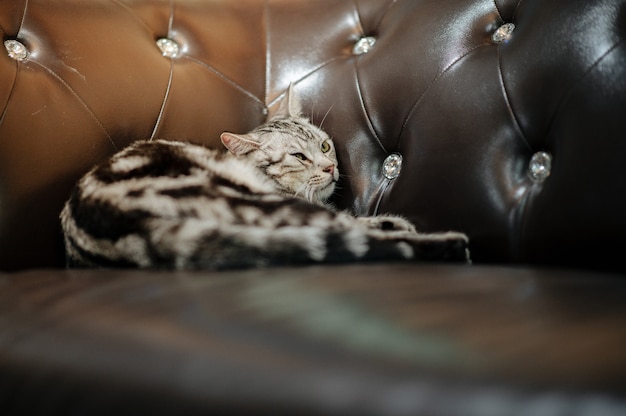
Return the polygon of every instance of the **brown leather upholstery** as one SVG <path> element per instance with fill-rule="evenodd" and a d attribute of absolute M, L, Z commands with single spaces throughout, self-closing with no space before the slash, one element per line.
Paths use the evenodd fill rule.
<path fill-rule="evenodd" d="M 620 416 L 626 414 L 626 362 L 623 355 L 626 344 L 626 288 L 622 278 L 581 273 L 491 267 L 358 265 L 346 267 L 323 267 L 223 273 L 156 273 L 141 271 L 36 271 L 0 276 L 0 409 L 3 415 L 130 415 L 215 414 L 497 416 Z"/>
<path fill-rule="evenodd" d="M 0 414 L 313 414 L 482 416 L 491 415 L 626 415 L 626 286 L 624 261 L 626 214 L 626 1 L 617 0 L 0 0 L 0 32 L 13 57 L 0 50 Z M 134 140 L 154 137 L 217 145 L 222 130 L 243 132 L 261 123 L 275 108 L 292 81 L 312 119 L 335 137 L 343 176 L 335 204 L 359 214 L 396 213 L 405 215 L 425 231 L 455 229 L 469 233 L 474 265 L 362 265 L 254 270 L 228 273 L 158 273 L 147 271 L 65 270 L 57 216 L 75 181 L 91 166 Z M 551 174 L 542 182 L 529 176 L 531 160 L 541 151 L 552 157 Z M 402 155 L 401 174 L 393 180 L 383 176 L 384 159 L 395 152 Z M 167 37 L 180 47 L 177 57 L 164 57 L 156 42 Z M 491 37 L 506 23 L 516 24 L 508 40 L 495 44 Z M 364 37 L 376 40 L 367 53 L 356 47 Z M 572 268 L 616 270 L 613 274 Z M 538 267 L 544 264 L 567 266 L 561 269 Z"/>
<path fill-rule="evenodd" d="M 339 207 L 353 209 L 357 214 L 403 213 L 425 231 L 455 229 L 469 233 L 474 262 L 542 263 L 626 270 L 620 254 L 626 249 L 626 162 L 626 44 L 626 4 L 621 0 L 451 0 L 445 1 L 389 0 L 244 1 L 136 0 L 10 0 L 0 2 L 0 28 L 4 39 L 21 41 L 30 54 L 22 62 L 0 54 L 0 270 L 64 265 L 57 216 L 75 180 L 95 163 L 134 140 L 155 137 L 218 145 L 217 134 L 224 130 L 245 131 L 259 124 L 275 106 L 291 81 L 312 118 L 330 132 L 337 142 L 343 181 L 336 199 Z M 543 182 L 532 181 L 527 171 L 533 154 L 548 151 L 553 159 L 551 175 Z M 396 151 L 404 157 L 400 177 L 389 181 L 382 174 L 383 159 Z M 179 57 L 165 58 L 154 42 L 169 37 L 181 47 Z M 494 43 L 491 35 L 506 22 L 516 24 L 508 42 Z M 372 36 L 377 41 L 367 54 L 355 54 L 353 47 L 361 38 Z"/>

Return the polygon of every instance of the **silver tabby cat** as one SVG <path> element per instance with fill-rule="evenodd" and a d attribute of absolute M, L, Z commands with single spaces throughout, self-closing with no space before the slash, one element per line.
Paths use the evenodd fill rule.
<path fill-rule="evenodd" d="M 93 169 L 82 178 L 62 211 L 61 218 L 69 267 L 125 267 L 187 269 L 220 269 L 327 262 L 421 260 L 468 262 L 467 237 L 460 233 L 419 234 L 408 221 L 395 216 L 356 217 L 344 212 L 337 212 L 326 205 L 339 178 L 335 148 L 329 136 L 302 116 L 300 106 L 290 89 L 277 112 L 264 124 L 245 135 L 222 133 L 221 138 L 227 152 L 179 142 L 158 140 L 137 142 Z"/>

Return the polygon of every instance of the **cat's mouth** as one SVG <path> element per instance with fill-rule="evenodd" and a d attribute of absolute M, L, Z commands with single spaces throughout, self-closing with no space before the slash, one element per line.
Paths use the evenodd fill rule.
<path fill-rule="evenodd" d="M 295 192 L 295 196 L 302 198 L 314 203 L 326 201 L 332 194 L 334 192 L 336 181 L 334 177 L 329 177 L 315 176 L 301 186 L 301 188 Z"/>
<path fill-rule="evenodd" d="M 316 200 L 321 201 L 326 201 L 333 193 L 335 189 L 336 184 L 336 180 L 332 177 L 325 185 L 321 186 L 318 187 L 316 191 L 317 196 Z"/>
<path fill-rule="evenodd" d="M 308 185 L 319 190 L 323 190 L 327 188 L 328 187 L 334 187 L 336 181 L 334 177 L 335 176 L 315 176 L 310 179 Z"/>

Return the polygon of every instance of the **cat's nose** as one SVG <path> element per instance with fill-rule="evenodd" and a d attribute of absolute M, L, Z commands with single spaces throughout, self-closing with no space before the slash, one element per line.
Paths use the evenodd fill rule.
<path fill-rule="evenodd" d="M 330 165 L 324 168 L 323 169 L 324 172 L 328 173 L 332 176 L 334 176 L 335 165 Z"/>

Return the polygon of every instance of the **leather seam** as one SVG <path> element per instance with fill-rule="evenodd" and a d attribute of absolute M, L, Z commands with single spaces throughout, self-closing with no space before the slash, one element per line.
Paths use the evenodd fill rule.
<path fill-rule="evenodd" d="M 170 59 L 170 69 L 168 81 L 163 101 L 158 115 L 156 121 L 154 128 L 149 140 L 151 141 L 155 138 L 161 124 L 162 120 L 165 110 L 169 97 L 173 80 L 174 68 L 174 64 L 173 59 Z"/>
<path fill-rule="evenodd" d="M 168 22 L 168 38 L 171 38 L 171 35 L 173 27 L 174 22 L 175 10 L 175 5 L 174 0 L 170 0 L 170 14 Z"/>
<path fill-rule="evenodd" d="M 438 81 L 440 79 L 453 67 L 477 50 L 483 47 L 492 46 L 492 43 L 482 43 L 470 49 L 456 59 L 443 69 L 440 73 L 436 75 L 433 79 L 426 87 L 422 93 L 417 99 L 409 111 L 401 127 L 397 140 L 396 148 L 400 142 L 400 141 L 409 122 L 416 110 L 419 105 L 430 90 Z"/>
<path fill-rule="evenodd" d="M 29 61 L 31 62 L 47 71 L 51 75 L 61 83 L 80 103 L 103 131 L 116 151 L 118 150 L 118 146 L 116 144 L 108 131 L 103 124 L 87 104 L 73 88 L 61 77 L 55 72 L 51 69 L 40 63 L 35 61 Z"/>
<path fill-rule="evenodd" d="M 379 189 L 378 196 L 377 195 L 376 201 L 373 212 L 370 214 L 375 216 L 380 214 L 379 213 L 381 204 L 384 197 L 391 184 L 391 180 L 387 179 L 384 179 L 382 183 L 380 185 L 378 189 Z"/>
<path fill-rule="evenodd" d="M 362 34 L 360 35 L 365 36 L 365 29 L 362 22 L 360 10 L 359 11 L 358 5 L 355 0 L 352 1 L 355 16 L 355 20 L 358 26 L 358 31 Z"/>
<path fill-rule="evenodd" d="M 519 8 L 523 0 L 518 0 L 518 1 L 514 9 L 513 15 L 513 19 L 514 21 L 517 20 L 517 14 L 519 10 Z"/>
<path fill-rule="evenodd" d="M 255 102 L 259 104 L 264 105 L 263 101 L 250 92 L 233 80 L 228 77 L 224 74 L 212 66 L 190 55 L 184 55 L 183 58 L 189 60 L 194 63 L 204 68 L 238 91 L 250 98 Z"/>
<path fill-rule="evenodd" d="M 552 129 L 554 123 L 561 109 L 567 101 L 573 94 L 577 87 L 582 84 L 587 77 L 598 67 L 603 60 L 617 49 L 625 41 L 621 40 L 622 41 L 617 42 L 612 46 L 589 66 L 578 79 L 574 82 L 572 84 L 568 91 L 564 94 L 552 116 L 546 130 L 545 136 L 547 136 Z"/>
<path fill-rule="evenodd" d="M 265 69 L 264 92 L 264 96 L 262 102 L 267 112 L 268 107 L 269 109 L 270 104 L 268 103 L 270 86 L 271 70 L 272 55 L 271 50 L 271 38 L 269 0 L 264 0 L 264 7 L 263 16 L 265 27 Z"/>
<path fill-rule="evenodd" d="M 25 0 L 24 4 L 24 8 L 22 13 L 22 17 L 17 31 L 18 35 L 19 33 L 22 29 L 25 21 L 29 6 L 29 0 Z"/>
<path fill-rule="evenodd" d="M 391 0 L 388 4 L 385 10 L 382 12 L 380 17 L 378 21 L 375 26 L 375 31 L 378 33 L 383 20 L 394 6 L 398 4 L 398 0 Z"/>
<path fill-rule="evenodd" d="M 504 22 L 504 18 L 499 6 L 497 0 L 493 0 L 494 5 L 499 18 L 500 18 L 501 21 Z"/>
<path fill-rule="evenodd" d="M 514 110 L 510 99 L 510 95 L 506 87 L 504 76 L 502 69 L 502 64 L 501 57 L 500 48 L 498 48 L 497 57 L 497 63 L 498 75 L 500 84 L 502 91 L 503 97 L 508 111 L 510 116 L 514 123 L 515 128 L 520 136 L 522 140 L 528 149 L 533 149 L 529 142 L 522 128 L 518 118 Z"/>
<path fill-rule="evenodd" d="M 15 89 L 19 78 L 19 74 L 20 62 L 16 61 L 15 69 L 16 67 L 15 75 L 13 79 L 13 83 L 10 90 L 5 104 L 1 114 L 0 115 L 0 126 L 2 125 L 8 111 L 9 106 Z M 19 37 L 19 32 L 21 31 L 25 21 L 28 8 L 29 4 L 29 0 L 25 0 L 23 9 L 22 14 L 16 35 Z M 6 34 L 4 28 L 0 27 L 2 30 L 2 32 Z"/>
<path fill-rule="evenodd" d="M 387 150 L 380 140 L 380 137 L 375 128 L 369 112 L 366 105 L 362 92 L 361 82 L 360 82 L 358 66 L 358 60 L 354 59 L 355 75 L 355 79 L 359 101 L 369 129 L 376 141 L 386 154 Z"/>
<path fill-rule="evenodd" d="M 152 36 L 154 37 L 154 31 L 152 27 L 143 19 L 134 12 L 131 7 L 124 3 L 120 0 L 112 0 L 112 2 L 116 4 L 123 9 L 129 14 L 136 20 L 141 23 L 142 26 L 149 32 L 153 34 Z"/>
<path fill-rule="evenodd" d="M 333 57 L 322 63 L 316 67 L 310 70 L 310 71 L 299 78 L 294 80 L 289 81 L 295 85 L 296 85 L 303 81 L 314 74 L 342 57 Z M 275 103 L 281 100 L 285 93 L 280 93 L 275 99 L 268 103 L 269 108 L 275 104 Z"/>
<path fill-rule="evenodd" d="M 20 64 L 16 61 L 15 65 L 16 69 L 14 78 L 13 79 L 13 83 L 9 91 L 8 97 L 3 109 L 2 113 L 0 115 L 0 127 L 2 126 L 3 122 L 8 111 L 9 106 L 15 89 L 19 78 L 19 72 L 20 74 L 19 68 Z"/>

